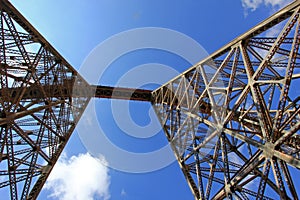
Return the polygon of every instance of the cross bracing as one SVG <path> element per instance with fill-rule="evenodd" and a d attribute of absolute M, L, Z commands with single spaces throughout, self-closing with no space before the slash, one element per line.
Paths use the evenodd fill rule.
<path fill-rule="evenodd" d="M 1 84 L 0 99 L 0 177 L 0 188 L 9 188 L 10 199 L 36 199 L 46 180 L 73 131 L 90 98 L 114 98 L 130 100 L 151 101 L 155 108 L 168 140 L 171 144 L 179 164 L 196 199 L 279 199 L 298 199 L 297 190 L 293 181 L 292 173 L 300 167 L 299 137 L 299 93 L 297 89 L 300 75 L 299 70 L 299 1 L 296 1 L 264 21 L 172 80 L 151 93 L 148 90 L 89 85 L 76 71 L 27 21 L 8 1 L 0 0 L 0 27 L 1 31 L 0 46 L 0 80 Z M 275 27 L 280 32 L 270 31 Z"/>
<path fill-rule="evenodd" d="M 300 94 L 298 89 L 300 73 L 299 65 L 300 19 L 300 2 L 296 1 L 226 45 L 222 48 L 154 91 L 152 92 L 153 104 L 163 127 L 168 140 L 171 144 L 179 164 L 196 199 L 298 199 L 297 190 L 293 182 L 292 172 L 300 168 L 300 114 Z M 275 26 L 279 32 L 273 31 Z"/>

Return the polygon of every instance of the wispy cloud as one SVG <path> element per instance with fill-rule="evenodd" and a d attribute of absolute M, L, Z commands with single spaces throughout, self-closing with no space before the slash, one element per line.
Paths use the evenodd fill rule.
<path fill-rule="evenodd" d="M 253 11 L 255 11 L 258 7 L 263 6 L 271 6 L 272 10 L 274 11 L 287 5 L 293 1 L 294 0 L 242 0 L 242 5 L 247 13 L 248 10 Z"/>
<path fill-rule="evenodd" d="M 110 181 L 110 177 L 108 173 L 108 168 L 103 165 L 103 161 L 99 159 L 93 158 L 90 154 L 86 153 L 87 154 L 80 154 L 77 156 L 72 156 L 69 160 L 65 154 L 60 159 L 56 164 L 47 181 L 45 188 L 51 191 L 52 194 L 48 197 L 61 200 L 80 200 L 84 199 L 86 200 L 101 199 L 106 200 L 110 198 L 109 189 Z"/>
<path fill-rule="evenodd" d="M 122 189 L 121 192 L 121 196 L 123 197 L 127 195 L 126 191 L 124 190 L 126 189 Z"/>

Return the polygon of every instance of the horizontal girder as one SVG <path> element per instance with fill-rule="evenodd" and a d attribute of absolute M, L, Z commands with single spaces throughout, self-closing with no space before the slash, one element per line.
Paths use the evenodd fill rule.
<path fill-rule="evenodd" d="M 104 86 L 91 86 L 79 87 L 77 86 L 74 88 L 73 82 L 75 81 L 66 79 L 63 84 L 50 85 L 46 85 L 40 86 L 35 84 L 31 84 L 30 86 L 25 87 L 5 88 L 5 96 L 0 88 L 0 98 L 12 99 L 18 96 L 22 93 L 21 98 L 23 100 L 34 100 L 38 99 L 42 100 L 46 97 L 56 98 L 91 97 L 101 98 L 118 99 L 126 100 L 147 101 L 151 102 L 151 90 L 139 89 L 127 88 Z"/>

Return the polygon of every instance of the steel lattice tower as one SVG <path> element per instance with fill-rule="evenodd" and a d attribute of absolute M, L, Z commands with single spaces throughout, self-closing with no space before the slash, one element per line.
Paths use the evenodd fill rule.
<path fill-rule="evenodd" d="M 11 199 L 36 199 L 58 158 L 71 135 L 87 104 L 92 97 L 105 98 L 115 98 L 131 100 L 151 101 L 161 122 L 167 137 L 174 151 L 179 164 L 196 199 L 222 199 L 226 198 L 247 199 L 255 198 L 262 199 L 298 199 L 297 192 L 292 179 L 291 170 L 300 168 L 300 143 L 299 128 L 300 94 L 297 88 L 300 76 L 299 50 L 300 36 L 300 2 L 296 1 L 189 69 L 185 72 L 151 93 L 151 91 L 139 89 L 116 88 L 89 85 L 75 70 L 26 20 L 7 0 L 0 0 L 0 80 L 1 84 L 0 93 L 0 188 L 9 187 Z M 273 27 L 281 31 L 276 35 L 268 37 Z"/>
<path fill-rule="evenodd" d="M 1 132 L 0 139 L 0 188 L 10 187 L 10 199 L 36 199 L 53 167 L 71 135 L 79 119 L 91 97 L 111 98 L 114 93 L 114 98 L 131 100 L 150 101 L 151 91 L 138 89 L 116 88 L 101 86 L 90 86 L 75 70 L 26 20 L 7 0 L 0 0 L 0 29 L 1 33 L 0 42 L 0 80 L 1 84 L 0 95 L 0 128 Z"/>
<path fill-rule="evenodd" d="M 210 56 L 153 92 L 153 104 L 177 158 L 179 164 L 196 199 L 247 199 L 251 198 L 264 199 L 298 199 L 297 192 L 292 179 L 291 173 L 292 167 L 300 169 L 300 114 L 300 95 L 299 88 L 300 68 L 299 55 L 300 33 L 300 0 L 291 4 L 225 46 Z M 268 38 L 272 30 L 274 35 Z M 275 34 L 274 27 L 279 31 Z"/>

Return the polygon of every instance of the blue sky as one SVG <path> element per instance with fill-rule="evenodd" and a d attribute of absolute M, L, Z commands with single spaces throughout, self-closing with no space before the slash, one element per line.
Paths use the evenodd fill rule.
<path fill-rule="evenodd" d="M 210 54 L 235 38 L 275 12 L 288 1 L 282 0 L 273 1 L 263 0 L 235 0 L 221 1 L 217 0 L 197 1 L 189 0 L 185 1 L 173 0 L 160 1 L 156 0 L 151 1 L 129 0 L 125 1 L 109 0 L 98 0 L 82 1 L 78 0 L 48 1 L 43 0 L 39 1 L 30 0 L 26 1 L 18 1 L 12 0 L 13 4 L 30 22 L 61 54 L 74 68 L 79 69 L 92 50 L 98 45 L 114 35 L 134 28 L 153 27 L 166 28 L 180 32 L 190 37 L 199 43 Z M 153 199 L 194 199 L 176 162 L 162 169 L 146 173 L 128 173 L 104 167 L 95 162 L 88 156 L 87 151 L 80 140 L 77 132 L 75 130 L 64 152 L 64 156 L 59 163 L 59 168 L 48 187 L 48 190 L 43 190 L 39 199 L 66 199 L 70 198 L 85 199 L 90 196 L 94 199 L 124 199 L 128 200 Z M 135 51 L 122 56 L 113 62 L 101 79 L 99 84 L 111 85 L 115 84 L 119 78 L 136 66 L 149 63 L 160 63 L 175 69 L 178 73 L 184 71 L 190 64 L 181 58 L 164 51 L 147 49 L 143 51 Z M 96 100 L 95 104 L 97 115 L 103 125 L 104 133 L 110 133 L 106 136 L 118 146 L 128 151 L 140 153 L 152 151 L 167 144 L 163 131 L 149 138 L 130 137 L 123 132 L 114 121 L 110 108 L 111 100 Z M 147 103 L 130 102 L 129 106 L 133 121 L 142 126 L 150 122 L 148 112 L 151 106 Z M 76 180 L 59 179 L 67 173 L 71 177 L 83 173 L 82 168 L 90 172 L 86 176 L 91 178 L 78 188 L 71 186 Z M 81 194 L 86 196 L 67 196 L 70 191 L 77 195 L 79 189 Z M 53 188 L 56 184 L 60 188 L 54 192 Z M 94 189 L 89 184 L 100 187 Z M 68 189 L 64 188 L 65 185 L 71 185 Z"/>

